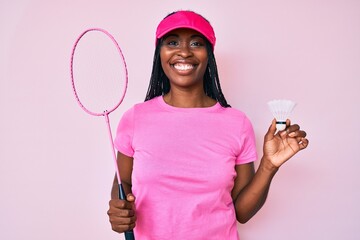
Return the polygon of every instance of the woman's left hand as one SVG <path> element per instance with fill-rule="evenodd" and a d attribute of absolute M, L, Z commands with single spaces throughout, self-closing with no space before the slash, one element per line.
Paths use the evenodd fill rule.
<path fill-rule="evenodd" d="M 290 120 L 286 120 L 286 128 L 284 131 L 280 131 L 276 133 L 276 120 L 274 119 L 268 131 L 265 136 L 263 149 L 264 153 L 264 158 L 268 160 L 274 167 L 278 168 L 298 152 L 304 149 L 308 146 L 309 142 L 306 136 L 306 132 L 300 129 L 299 125 L 295 124 L 291 126 Z"/>

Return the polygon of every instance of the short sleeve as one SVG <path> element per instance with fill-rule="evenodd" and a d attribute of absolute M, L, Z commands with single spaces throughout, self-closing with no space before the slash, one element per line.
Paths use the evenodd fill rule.
<path fill-rule="evenodd" d="M 257 156 L 256 143 L 253 127 L 249 119 L 245 116 L 244 119 L 242 126 L 241 125 L 240 141 L 239 143 L 240 149 L 239 153 L 236 159 L 236 165 L 248 163 L 257 160 Z"/>
<path fill-rule="evenodd" d="M 115 139 L 114 144 L 116 149 L 123 154 L 128 156 L 131 157 L 134 155 L 134 150 L 132 144 L 133 135 L 134 131 L 134 108 L 130 109 L 124 113 L 118 125 Z"/>

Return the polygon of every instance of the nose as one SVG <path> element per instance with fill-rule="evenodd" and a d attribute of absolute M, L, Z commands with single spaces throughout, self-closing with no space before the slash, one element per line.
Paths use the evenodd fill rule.
<path fill-rule="evenodd" d="M 190 44 L 187 42 L 181 42 L 179 46 L 178 52 L 179 56 L 183 56 L 181 57 L 186 58 L 192 56 L 193 54 L 191 50 Z"/>

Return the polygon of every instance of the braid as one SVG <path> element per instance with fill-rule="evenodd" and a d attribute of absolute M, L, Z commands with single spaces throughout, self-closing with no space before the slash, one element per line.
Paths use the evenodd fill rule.
<path fill-rule="evenodd" d="M 205 72 L 204 79 L 204 90 L 206 94 L 207 95 L 212 98 L 216 100 L 220 103 L 221 106 L 226 107 L 231 107 L 227 102 L 222 92 L 222 91 L 218 74 L 216 61 L 215 58 L 212 48 L 212 46 L 209 41 L 206 40 L 206 46 L 208 54 L 208 62 L 207 71 Z"/>
<path fill-rule="evenodd" d="M 158 96 L 160 96 L 169 92 L 170 90 L 170 85 L 169 80 L 165 74 L 162 68 L 161 63 L 160 54 L 161 40 L 158 40 L 158 42 L 156 46 L 154 55 L 152 72 L 148 89 L 145 100 L 146 101 Z"/>

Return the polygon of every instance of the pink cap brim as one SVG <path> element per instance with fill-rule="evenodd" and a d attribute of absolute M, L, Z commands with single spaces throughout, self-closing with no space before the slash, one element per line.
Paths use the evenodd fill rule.
<path fill-rule="evenodd" d="M 200 15 L 194 12 L 190 11 L 179 11 L 171 15 L 170 15 L 161 21 L 157 28 L 156 35 L 156 41 L 171 31 L 176 29 L 183 28 L 188 28 L 197 31 L 202 34 L 205 38 L 209 40 L 213 47 L 214 48 L 216 40 L 215 34 L 213 29 L 209 22 L 204 18 Z"/>

